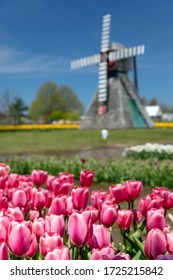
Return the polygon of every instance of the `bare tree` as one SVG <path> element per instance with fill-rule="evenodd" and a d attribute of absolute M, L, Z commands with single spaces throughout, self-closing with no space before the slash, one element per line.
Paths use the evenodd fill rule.
<path fill-rule="evenodd" d="M 11 123 L 10 112 L 10 106 L 14 100 L 14 97 L 11 92 L 8 89 L 6 90 L 5 91 L 1 93 L 0 98 L 0 122 L 3 124 L 9 124 Z"/>

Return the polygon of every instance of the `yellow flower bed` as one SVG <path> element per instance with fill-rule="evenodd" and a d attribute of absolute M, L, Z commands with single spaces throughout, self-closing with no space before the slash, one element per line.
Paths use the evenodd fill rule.
<path fill-rule="evenodd" d="M 0 125 L 0 131 L 21 130 L 41 130 L 58 129 L 78 129 L 80 128 L 80 124 L 68 123 L 64 124 L 29 124 L 11 125 Z M 173 128 L 173 122 L 155 122 L 154 127 L 159 128 Z"/>
<path fill-rule="evenodd" d="M 157 128 L 173 128 L 173 122 L 157 122 L 153 125 Z"/>
<path fill-rule="evenodd" d="M 37 130 L 41 129 L 45 130 L 50 129 L 79 129 L 80 127 L 80 125 L 78 124 L 23 124 L 19 125 L 0 125 L 0 131 L 17 130 Z"/>

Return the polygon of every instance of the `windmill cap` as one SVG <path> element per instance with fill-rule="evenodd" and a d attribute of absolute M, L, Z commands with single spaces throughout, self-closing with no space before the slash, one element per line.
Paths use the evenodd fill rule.
<path fill-rule="evenodd" d="M 114 49 L 114 51 L 117 50 L 126 49 L 124 48 L 126 47 L 121 44 L 117 42 L 113 42 L 112 44 L 111 42 L 109 49 L 113 51 Z"/>

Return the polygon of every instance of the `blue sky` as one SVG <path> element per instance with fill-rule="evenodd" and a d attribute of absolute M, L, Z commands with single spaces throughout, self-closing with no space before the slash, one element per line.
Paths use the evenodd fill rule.
<path fill-rule="evenodd" d="M 33 101 L 37 92 L 41 85 L 47 81 L 53 81 L 59 86 L 66 84 L 70 86 L 76 93 L 87 108 L 90 103 L 97 86 L 98 76 L 98 69 L 96 65 L 73 71 L 70 70 L 70 62 L 71 60 L 99 53 L 100 48 L 102 16 L 110 13 L 112 15 L 111 26 L 111 42 L 119 42 L 128 47 L 145 44 L 145 54 L 137 58 L 139 90 L 140 95 L 149 99 L 155 97 L 159 101 L 173 106 L 173 34 L 172 30 L 173 24 L 173 2 L 170 0 L 147 0 L 143 1 L 137 0 L 123 0 L 119 1 L 113 0 L 37 0 L 0 0 L 0 94 L 7 90 L 16 96 L 21 96 L 28 105 Z"/>

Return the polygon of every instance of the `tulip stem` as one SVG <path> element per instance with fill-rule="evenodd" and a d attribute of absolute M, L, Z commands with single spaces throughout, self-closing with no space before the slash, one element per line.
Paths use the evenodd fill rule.
<path fill-rule="evenodd" d="M 131 202 L 131 208 L 133 212 L 134 205 L 134 201 Z"/>
<path fill-rule="evenodd" d="M 165 208 L 164 215 L 165 219 L 166 218 L 166 214 L 167 212 Z"/>
<path fill-rule="evenodd" d="M 82 258 L 82 247 L 79 247 L 78 250 L 78 260 L 81 260 Z"/>
<path fill-rule="evenodd" d="M 79 248 L 77 246 L 73 246 L 72 249 L 72 260 L 77 260 L 79 256 Z"/>
<path fill-rule="evenodd" d="M 110 231 L 111 243 L 114 244 L 113 233 L 113 228 L 112 227 L 108 230 Z"/>
<path fill-rule="evenodd" d="M 125 230 L 121 229 L 121 231 L 123 239 L 123 245 L 125 252 L 126 250 L 126 237 Z"/>

